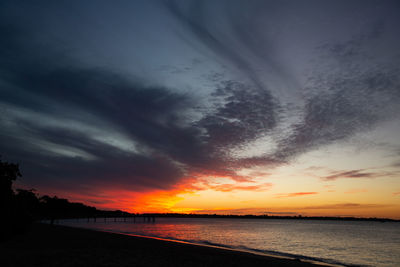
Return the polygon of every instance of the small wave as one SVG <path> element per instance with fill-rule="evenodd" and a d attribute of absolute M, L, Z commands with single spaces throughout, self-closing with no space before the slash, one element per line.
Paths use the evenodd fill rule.
<path fill-rule="evenodd" d="M 208 240 L 200 240 L 178 239 L 173 237 L 167 236 L 161 236 L 146 234 L 140 232 L 124 231 L 115 231 L 115 229 L 96 229 L 96 230 L 123 234 L 139 236 L 143 237 L 160 239 L 178 242 L 188 243 L 196 245 L 210 246 L 219 248 L 251 253 L 260 255 L 280 257 L 284 258 L 317 263 L 322 263 L 335 266 L 356 267 L 371 267 L 368 265 L 350 264 L 331 259 L 312 257 L 303 255 L 287 253 L 278 251 L 257 249 L 244 246 L 235 246 L 217 243 L 212 242 Z"/>
<path fill-rule="evenodd" d="M 158 238 L 173 241 L 183 242 L 198 245 L 202 245 L 215 247 L 220 248 L 233 250 L 242 252 L 246 252 L 261 255 L 268 256 L 279 257 L 296 260 L 305 261 L 313 263 L 321 263 L 328 264 L 334 266 L 357 267 L 372 267 L 368 265 L 350 264 L 341 262 L 336 260 L 323 258 L 313 257 L 276 251 L 251 248 L 244 246 L 233 246 L 224 244 L 216 243 L 206 240 L 199 240 L 179 239 L 171 237 L 164 236 L 147 235 L 143 237 Z M 125 232 L 127 234 L 142 235 L 141 233 Z"/>
<path fill-rule="evenodd" d="M 269 250 L 266 250 L 251 248 L 244 246 L 231 246 L 220 244 L 214 243 L 207 241 L 201 241 L 202 244 L 208 244 L 213 246 L 227 248 L 235 250 L 242 251 L 269 256 L 276 256 L 281 257 L 298 260 L 320 263 L 324 263 L 337 266 L 356 267 L 369 267 L 371 266 L 365 265 L 351 264 L 345 263 L 335 260 L 308 256 L 288 253 Z M 192 241 L 190 242 L 196 243 L 196 241 Z"/>
<path fill-rule="evenodd" d="M 200 241 L 192 240 L 187 240 L 187 242 L 198 244 L 202 244 L 212 246 L 221 247 L 225 248 L 234 249 L 233 247 L 228 245 L 215 243 L 205 240 Z"/>

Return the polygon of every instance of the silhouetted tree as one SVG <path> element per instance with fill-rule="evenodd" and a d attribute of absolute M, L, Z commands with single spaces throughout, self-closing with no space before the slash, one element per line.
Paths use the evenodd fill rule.
<path fill-rule="evenodd" d="M 35 218 L 36 220 L 38 216 L 39 206 L 39 200 L 37 196 L 34 192 L 35 191 L 34 189 L 28 190 L 20 189 L 16 189 L 17 193 L 15 196 L 15 204 L 16 210 L 18 214 L 19 219 L 25 223 L 23 224 L 31 223 Z"/>
<path fill-rule="evenodd" d="M 0 187 L 1 205 L 3 209 L 6 209 L 10 207 L 14 194 L 12 187 L 12 183 L 19 177 L 21 177 L 21 175 L 18 164 L 10 163 L 1 161 L 1 158 L 0 160 Z"/>
<path fill-rule="evenodd" d="M 17 213 L 15 209 L 16 207 L 15 195 L 12 186 L 13 182 L 19 177 L 22 177 L 19 169 L 19 165 L 14 163 L 4 162 L 0 160 L 0 210 L 3 215 L 0 221 L 1 240 L 17 231 L 17 221 L 16 217 Z"/>

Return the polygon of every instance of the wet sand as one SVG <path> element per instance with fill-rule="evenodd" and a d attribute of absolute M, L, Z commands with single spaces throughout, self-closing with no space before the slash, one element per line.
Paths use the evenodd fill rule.
<path fill-rule="evenodd" d="M 188 266 L 192 267 L 203 266 L 294 266 L 319 266 L 298 260 L 284 259 L 273 257 L 257 255 L 250 253 L 197 245 L 174 242 L 149 238 L 139 237 L 60 226 L 54 226 L 43 224 L 34 224 L 28 233 L 17 236 L 10 240 L 0 243 L 1 255 L 0 266 L 150 266 Z"/>

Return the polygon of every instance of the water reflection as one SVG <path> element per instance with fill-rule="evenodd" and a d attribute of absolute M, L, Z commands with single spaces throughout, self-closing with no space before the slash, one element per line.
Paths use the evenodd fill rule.
<path fill-rule="evenodd" d="M 205 244 L 216 244 L 236 248 L 249 249 L 258 251 L 286 253 L 316 258 L 330 259 L 334 262 L 343 262 L 349 264 L 380 266 L 400 266 L 400 228 L 398 223 L 392 223 L 342 221 L 311 221 L 289 220 L 262 220 L 240 219 L 190 218 L 157 218 L 156 223 L 128 223 L 98 220 L 97 223 L 72 220 L 62 222 L 68 225 L 124 233 L 159 237 Z"/>

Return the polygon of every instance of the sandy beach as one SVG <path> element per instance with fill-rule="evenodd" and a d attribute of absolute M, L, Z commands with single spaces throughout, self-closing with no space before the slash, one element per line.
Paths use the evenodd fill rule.
<path fill-rule="evenodd" d="M 272 257 L 256 255 L 249 253 L 209 247 L 148 238 L 101 232 L 91 230 L 41 224 L 34 224 L 29 232 L 23 235 L 17 236 L 10 240 L 1 243 L 0 248 L 2 252 L 1 266 L 8 266 L 316 266 L 316 265 L 297 260 L 283 259 Z"/>

